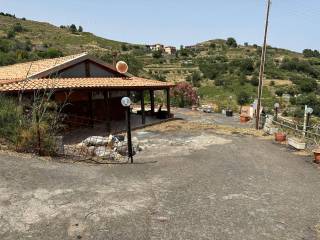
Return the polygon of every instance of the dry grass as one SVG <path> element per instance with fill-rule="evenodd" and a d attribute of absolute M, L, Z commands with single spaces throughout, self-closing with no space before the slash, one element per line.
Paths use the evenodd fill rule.
<path fill-rule="evenodd" d="M 207 124 L 191 122 L 186 121 L 182 120 L 176 120 L 178 121 L 173 121 L 167 122 L 157 125 L 152 126 L 145 129 L 147 131 L 162 132 L 162 133 L 179 131 L 188 132 L 207 131 L 209 132 L 222 134 L 229 135 L 237 134 L 238 135 L 247 135 L 266 138 L 264 137 L 264 132 L 253 129 L 251 129 L 237 128 L 228 126 L 223 126 L 212 124 Z"/>
<path fill-rule="evenodd" d="M 320 224 L 319 224 L 315 226 L 315 230 L 317 235 L 317 239 L 319 239 L 320 240 Z"/>
<path fill-rule="evenodd" d="M 275 84 L 275 86 L 282 86 L 289 85 L 293 85 L 292 81 L 290 80 L 283 80 L 271 79 L 267 79 L 269 80 L 264 80 L 264 86 L 270 86 L 270 84 L 273 80 Z"/>

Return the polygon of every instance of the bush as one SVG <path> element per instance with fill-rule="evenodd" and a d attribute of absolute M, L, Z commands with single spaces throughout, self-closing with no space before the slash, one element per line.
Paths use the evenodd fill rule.
<path fill-rule="evenodd" d="M 309 93 L 311 94 L 303 94 L 297 97 L 296 100 L 296 104 L 302 108 L 306 105 L 313 108 L 314 112 L 314 115 L 320 116 L 320 100 L 318 96 L 314 93 Z"/>
<path fill-rule="evenodd" d="M 12 30 L 15 32 L 23 32 L 25 30 L 20 23 L 16 23 L 13 27 Z"/>
<path fill-rule="evenodd" d="M 226 42 L 227 46 L 236 48 L 238 45 L 235 39 L 231 37 L 229 38 L 228 38 Z"/>
<path fill-rule="evenodd" d="M 16 34 L 15 31 L 13 31 L 12 29 L 7 32 L 7 37 L 8 39 L 12 39 L 15 38 Z"/>
<path fill-rule="evenodd" d="M 69 30 L 73 33 L 77 33 L 78 30 L 75 24 L 71 24 L 69 28 Z"/>
<path fill-rule="evenodd" d="M 284 59 L 284 60 L 281 65 L 280 68 L 285 70 L 298 72 L 307 74 L 312 77 L 315 78 L 316 78 L 320 77 L 320 72 L 315 68 L 307 61 L 302 61 L 297 58 L 292 58 L 294 59 Z"/>
<path fill-rule="evenodd" d="M 200 81 L 202 77 L 201 78 L 201 73 L 197 71 L 194 72 L 190 75 L 188 76 L 186 80 L 189 82 L 191 82 L 193 86 L 198 87 L 200 86 Z"/>
<path fill-rule="evenodd" d="M 259 86 L 259 77 L 257 75 L 253 75 L 250 81 L 250 83 L 254 86 Z"/>
<path fill-rule="evenodd" d="M 320 54 L 318 50 L 305 49 L 304 51 L 303 49 L 303 54 L 305 58 L 309 58 L 314 57 L 319 58 L 320 56 Z"/>
<path fill-rule="evenodd" d="M 52 48 L 50 48 L 46 51 L 42 51 L 37 53 L 38 56 L 42 58 L 51 58 L 62 57 L 63 55 L 63 53 L 59 50 Z"/>
<path fill-rule="evenodd" d="M 0 96 L 0 137 L 9 141 L 13 144 L 15 144 L 17 140 L 20 130 L 22 126 L 23 118 L 22 109 L 18 107 L 16 101 L 10 98 L 8 98 L 4 96 Z"/>
<path fill-rule="evenodd" d="M 39 152 L 42 155 L 54 155 L 56 150 L 55 137 L 60 127 L 58 123 L 59 116 L 58 111 L 59 113 L 58 107 L 55 103 L 50 101 L 51 94 L 35 96 L 35 100 L 31 106 L 26 104 L 25 106 L 19 105 L 15 99 L 12 99 L 5 96 L 0 96 L 0 137 L 6 140 L 19 151 L 37 153 Z M 29 109 L 24 113 L 23 108 Z"/>
<path fill-rule="evenodd" d="M 250 74 L 255 70 L 254 65 L 254 61 L 251 59 L 244 59 L 241 64 L 240 69 L 243 73 L 248 74 Z"/>
<path fill-rule="evenodd" d="M 160 51 L 157 51 L 153 52 L 152 56 L 154 57 L 152 58 L 160 59 L 162 56 L 162 51 L 158 50 Z"/>
<path fill-rule="evenodd" d="M 251 96 L 245 91 L 240 91 L 237 96 L 237 103 L 241 106 L 242 106 L 249 103 L 251 99 Z"/>
<path fill-rule="evenodd" d="M 317 85 L 318 87 L 317 81 L 314 79 L 304 79 L 306 80 L 302 80 L 295 83 L 300 87 L 300 88 L 302 92 L 309 93 L 314 91 L 317 90 Z"/>
<path fill-rule="evenodd" d="M 177 84 L 175 88 L 174 87 L 171 94 L 173 98 L 173 104 L 180 107 L 184 107 L 191 106 L 197 104 L 198 98 L 197 92 L 195 91 L 190 83 L 185 82 L 181 82 Z"/>

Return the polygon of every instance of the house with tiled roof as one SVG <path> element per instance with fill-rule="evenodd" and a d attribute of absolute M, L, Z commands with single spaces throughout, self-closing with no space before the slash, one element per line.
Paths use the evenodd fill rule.
<path fill-rule="evenodd" d="M 63 57 L 16 64 L 8 66 L 0 67 L 0 93 L 16 96 L 31 97 L 35 92 L 51 90 L 53 92 L 54 100 L 59 103 L 65 102 L 67 95 L 69 104 L 64 111 L 71 116 L 86 118 L 90 119 L 93 124 L 95 120 L 105 120 L 109 123 L 113 120 L 121 120 L 125 118 L 125 110 L 121 104 L 121 97 L 128 96 L 133 93 L 137 93 L 144 97 L 145 92 L 150 93 L 151 109 L 151 114 L 155 113 L 154 98 L 154 91 L 163 89 L 166 93 L 167 101 L 168 116 L 170 116 L 170 89 L 175 85 L 170 83 L 136 77 L 129 74 L 124 74 L 117 71 L 115 67 L 85 53 L 82 54 L 74 55 Z M 144 98 L 141 98 L 141 120 L 143 125 L 145 122 L 145 109 Z"/>

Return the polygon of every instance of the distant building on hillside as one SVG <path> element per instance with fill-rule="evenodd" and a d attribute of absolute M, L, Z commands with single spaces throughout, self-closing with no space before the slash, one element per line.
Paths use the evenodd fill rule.
<path fill-rule="evenodd" d="M 171 46 L 167 46 L 164 48 L 164 52 L 170 55 L 172 55 L 176 54 L 177 50 L 176 47 Z"/>
<path fill-rule="evenodd" d="M 164 45 L 162 44 L 155 44 L 153 45 L 146 45 L 146 48 L 152 51 L 162 51 L 163 53 L 164 49 Z"/>

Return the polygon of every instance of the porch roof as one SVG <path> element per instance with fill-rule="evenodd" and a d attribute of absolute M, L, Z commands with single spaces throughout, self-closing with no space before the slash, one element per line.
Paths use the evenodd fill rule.
<path fill-rule="evenodd" d="M 39 90 L 52 89 L 56 90 L 79 89 L 101 89 L 99 88 L 108 89 L 126 90 L 135 89 L 150 89 L 159 90 L 173 87 L 176 85 L 172 83 L 151 80 L 142 78 L 134 77 L 119 78 L 119 77 L 108 78 L 102 77 L 104 78 L 54 78 L 28 79 L 21 81 L 9 82 L 0 84 L 0 92 L 30 91 Z"/>

